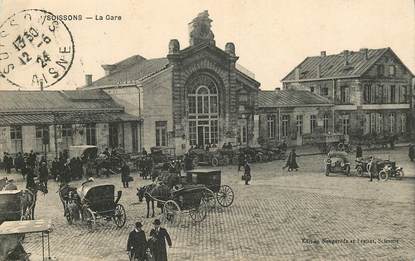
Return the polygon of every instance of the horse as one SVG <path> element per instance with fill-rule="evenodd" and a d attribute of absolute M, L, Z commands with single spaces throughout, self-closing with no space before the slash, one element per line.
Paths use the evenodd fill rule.
<path fill-rule="evenodd" d="M 37 182 L 36 181 L 35 186 L 35 187 L 28 189 L 22 190 L 21 199 L 21 218 L 24 219 L 34 219 L 35 212 L 35 208 L 37 197 L 37 191 L 41 191 L 44 195 L 48 193 L 48 191 L 46 187 L 43 183 Z"/>
<path fill-rule="evenodd" d="M 62 183 L 60 186 L 59 190 L 56 192 L 58 193 L 64 209 L 64 216 L 68 218 L 69 217 L 68 221 L 72 224 L 72 218 L 75 220 L 79 220 L 80 214 L 80 208 L 78 205 L 77 198 L 78 200 L 77 193 L 77 189 L 66 184 Z"/>
<path fill-rule="evenodd" d="M 146 199 L 147 211 L 147 218 L 149 218 L 150 207 L 150 203 L 151 201 L 152 213 L 152 217 L 155 217 L 154 203 L 155 199 L 159 200 L 161 200 L 157 202 L 157 207 L 161 208 L 161 212 L 163 213 L 163 204 L 160 201 L 164 201 L 168 200 L 170 196 L 170 190 L 168 186 L 164 184 L 158 184 L 152 183 L 152 184 L 137 188 L 137 195 L 139 199 L 139 202 L 142 202 L 144 197 Z"/>
<path fill-rule="evenodd" d="M 8 182 L 8 178 L 6 177 L 1 179 L 0 180 L 0 191 L 4 189 L 4 188 Z"/>

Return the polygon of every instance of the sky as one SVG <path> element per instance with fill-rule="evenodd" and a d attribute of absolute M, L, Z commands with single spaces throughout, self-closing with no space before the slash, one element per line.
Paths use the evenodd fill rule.
<path fill-rule="evenodd" d="M 208 10 L 212 21 L 212 29 L 218 47 L 224 49 L 226 42 L 233 42 L 241 65 L 253 72 L 264 90 L 281 86 L 280 80 L 306 57 L 318 55 L 324 50 L 329 54 L 338 53 L 344 50 L 358 50 L 362 48 L 378 48 L 391 47 L 412 72 L 415 73 L 415 10 L 414 1 L 408 0 L 248 0 L 178 0 L 174 1 L 164 0 L 92 0 L 50 1 L 0 0 L 0 24 L 12 14 L 25 9 L 36 8 L 46 10 L 54 14 L 81 15 L 85 18 L 81 21 L 65 21 L 73 36 L 76 48 L 73 65 L 65 77 L 49 89 L 74 89 L 83 85 L 85 81 L 84 74 L 93 74 L 93 81 L 105 75 L 100 64 L 113 64 L 135 54 L 148 58 L 166 57 L 169 39 L 178 39 L 182 48 L 188 47 L 188 23 L 202 11 Z M 108 21 L 86 20 L 85 16 L 106 15 L 122 16 L 120 21 Z M 17 89 L 4 80 L 0 78 L 0 89 Z"/>

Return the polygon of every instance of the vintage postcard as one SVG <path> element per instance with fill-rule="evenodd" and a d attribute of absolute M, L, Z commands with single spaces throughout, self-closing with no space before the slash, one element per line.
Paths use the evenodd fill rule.
<path fill-rule="evenodd" d="M 209 0 L 72 0 L 0 0 L 0 260 L 79 260 L 202 261 L 357 260 L 415 260 L 415 2 L 406 0 L 231 0 L 227 1 Z"/>

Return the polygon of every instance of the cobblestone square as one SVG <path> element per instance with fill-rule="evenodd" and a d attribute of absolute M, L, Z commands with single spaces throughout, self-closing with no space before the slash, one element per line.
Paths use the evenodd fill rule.
<path fill-rule="evenodd" d="M 168 250 L 169 260 L 313 260 L 412 260 L 415 256 L 415 227 L 413 218 L 415 214 L 414 196 L 415 174 L 415 164 L 409 161 L 406 148 L 399 148 L 393 151 L 372 152 L 378 156 L 394 160 L 405 169 L 405 177 L 401 180 L 375 181 L 370 183 L 368 178 L 354 176 L 332 175 L 326 177 L 323 172 L 324 155 L 305 156 L 299 158 L 300 171 L 290 173 L 282 170 L 283 161 L 277 161 L 252 165 L 253 179 L 251 185 L 245 186 L 241 179 L 242 172 L 237 173 L 235 165 L 222 168 L 222 183 L 230 185 L 235 193 L 235 201 L 230 208 L 212 210 L 203 222 L 196 224 L 184 213 L 179 225 L 165 225 L 173 239 L 173 247 Z M 45 196 L 39 194 L 36 212 L 36 219 L 51 219 L 54 227 L 51 237 L 51 255 L 58 260 L 129 260 L 125 250 L 128 233 L 135 221 L 142 221 L 147 236 L 152 226 L 153 218 L 145 219 L 145 203 L 138 203 L 136 188 L 147 183 L 136 176 L 131 188 L 123 189 L 119 176 L 97 179 L 97 182 L 112 182 L 124 193 L 120 202 L 127 208 L 127 224 L 121 229 L 117 229 L 113 223 L 100 220 L 92 232 L 85 226 L 80 224 L 68 225 L 64 219 L 62 206 L 57 193 L 57 184 L 53 181 L 49 181 L 49 193 Z M 30 235 L 25 238 L 25 248 L 32 253 L 33 260 L 41 260 L 41 240 L 39 236 Z M 8 176 L 18 181 L 19 188 L 23 188 L 22 177 L 12 173 Z M 160 214 L 160 210 L 156 209 L 156 214 Z"/>

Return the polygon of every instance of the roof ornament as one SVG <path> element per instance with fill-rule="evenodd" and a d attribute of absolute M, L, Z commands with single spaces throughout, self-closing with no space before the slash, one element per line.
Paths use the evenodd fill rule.
<path fill-rule="evenodd" d="M 203 12 L 199 13 L 197 17 L 192 20 L 189 24 L 189 29 L 190 45 L 192 46 L 207 42 L 208 43 L 212 45 L 215 45 L 214 36 L 213 32 L 211 30 L 211 22 L 214 21 L 209 18 L 209 16 L 208 11 L 206 10 Z"/>

